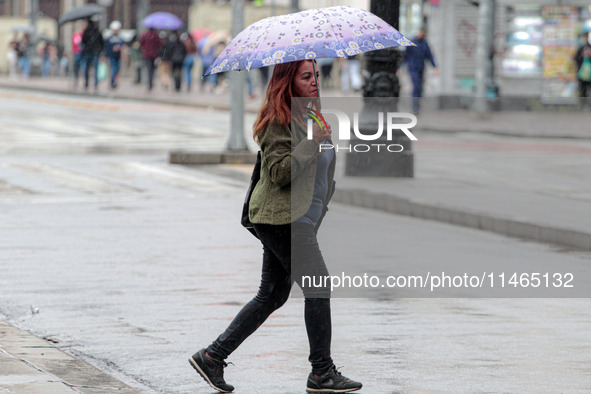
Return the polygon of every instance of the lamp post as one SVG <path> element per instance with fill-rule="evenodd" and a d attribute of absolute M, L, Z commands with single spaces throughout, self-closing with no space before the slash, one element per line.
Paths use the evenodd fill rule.
<path fill-rule="evenodd" d="M 226 147 L 228 151 L 247 151 L 248 149 L 244 134 L 244 87 L 245 77 L 244 73 L 238 72 L 230 72 L 231 88 L 231 125 L 230 134 Z M 242 31 L 244 23 L 244 2 L 241 0 L 232 0 L 232 36 L 235 37 Z"/>
<path fill-rule="evenodd" d="M 97 0 L 97 4 L 103 8 L 103 10 L 101 14 L 101 18 L 99 23 L 101 31 L 107 27 L 107 8 L 113 5 L 113 0 Z"/>
<path fill-rule="evenodd" d="M 393 47 L 381 50 L 365 53 L 366 66 L 369 76 L 365 81 L 363 90 L 364 106 L 359 118 L 359 131 L 364 135 L 374 134 L 378 128 L 378 113 L 397 112 L 400 89 L 400 85 L 396 72 L 401 59 L 400 52 Z M 414 177 L 414 157 L 410 140 L 403 134 L 393 136 L 393 140 L 378 140 L 373 142 L 389 145 L 396 144 L 403 146 L 403 151 L 395 153 L 373 150 L 366 152 L 348 152 L 345 167 L 345 175 L 350 176 L 410 177 Z M 370 11 L 397 29 L 399 28 L 400 0 L 371 0 Z M 351 145 L 364 142 L 360 140 L 352 139 Z"/>

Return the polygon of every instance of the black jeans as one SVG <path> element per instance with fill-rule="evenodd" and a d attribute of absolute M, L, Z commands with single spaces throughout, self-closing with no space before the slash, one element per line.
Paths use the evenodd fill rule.
<path fill-rule="evenodd" d="M 144 58 L 144 62 L 147 70 L 148 88 L 150 90 L 154 89 L 153 88 L 153 80 L 156 67 L 155 63 L 155 59 Z"/>
<path fill-rule="evenodd" d="M 181 87 L 182 71 L 182 63 L 172 63 L 172 74 L 174 81 L 175 85 L 175 89 L 176 91 L 180 91 Z"/>
<path fill-rule="evenodd" d="M 243 307 L 225 331 L 207 348 L 207 352 L 213 357 L 221 360 L 226 358 L 249 336 L 264 322 L 271 313 L 283 305 L 288 299 L 294 279 L 301 287 L 301 276 L 291 275 L 292 254 L 295 265 L 303 264 L 307 267 L 305 273 L 311 275 L 329 275 L 319 248 L 314 227 L 308 224 L 294 223 L 285 225 L 254 224 L 254 228 L 263 245 L 263 261 L 261 283 L 257 295 Z M 314 373 L 322 374 L 334 365 L 330 355 L 331 335 L 330 295 L 326 288 L 319 289 L 304 289 L 305 301 L 305 321 L 310 347 L 309 359 Z"/>
<path fill-rule="evenodd" d="M 580 80 L 578 80 L 579 84 L 579 96 L 582 98 L 587 98 L 591 97 L 591 82 Z M 587 105 L 587 102 L 582 103 Z"/>

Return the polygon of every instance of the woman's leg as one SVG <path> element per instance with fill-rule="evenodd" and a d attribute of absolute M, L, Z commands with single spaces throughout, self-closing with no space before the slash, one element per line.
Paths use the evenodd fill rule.
<path fill-rule="evenodd" d="M 301 287 L 305 297 L 305 320 L 310 348 L 309 360 L 312 365 L 312 372 L 318 375 L 324 374 L 334 365 L 330 354 L 332 333 L 331 326 L 330 295 L 330 288 L 326 286 L 322 287 L 309 286 L 313 283 L 320 283 L 320 279 L 329 275 L 328 271 L 319 247 L 314 227 L 309 224 L 296 222 L 292 224 L 291 246 L 292 252 L 292 270 L 293 280 Z M 303 277 L 311 277 L 311 282 L 305 283 Z"/>
<path fill-rule="evenodd" d="M 206 350 L 209 355 L 218 360 L 222 360 L 226 358 L 249 336 L 266 320 L 271 313 L 283 305 L 288 299 L 292 284 L 289 271 L 285 269 L 282 260 L 289 257 L 289 225 L 281 226 L 261 225 L 255 225 L 255 229 L 259 234 L 264 247 L 262 274 L 260 287 L 256 296 L 242 308 L 228 327 Z M 268 247 L 273 239 L 274 247 Z"/>

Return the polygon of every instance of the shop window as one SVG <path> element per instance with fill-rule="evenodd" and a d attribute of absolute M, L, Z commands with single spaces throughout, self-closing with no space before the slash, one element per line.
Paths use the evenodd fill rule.
<path fill-rule="evenodd" d="M 503 71 L 505 75 L 525 76 L 526 75 L 537 76 L 542 74 L 543 68 L 543 29 L 544 21 L 541 14 L 541 8 L 536 6 L 515 6 L 507 8 L 507 41 L 502 63 Z"/>

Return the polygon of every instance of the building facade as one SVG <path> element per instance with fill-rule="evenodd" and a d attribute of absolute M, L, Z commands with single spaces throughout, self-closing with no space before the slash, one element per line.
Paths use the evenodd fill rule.
<path fill-rule="evenodd" d="M 577 96 L 577 84 L 573 57 L 576 49 L 581 43 L 584 32 L 591 30 L 591 6 L 588 0 L 496 0 L 494 10 L 493 63 L 494 81 L 499 88 L 500 95 L 506 97 L 541 97 L 550 101 L 554 97 L 566 101 Z M 431 46 L 438 60 L 441 73 L 438 95 L 456 95 L 469 94 L 473 91 L 476 62 L 476 51 L 478 28 L 478 7 L 473 0 L 418 0 L 423 6 L 422 11 L 426 20 Z"/>

